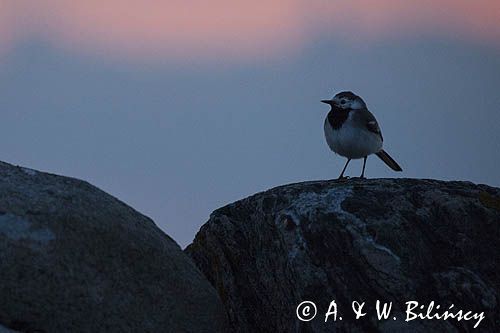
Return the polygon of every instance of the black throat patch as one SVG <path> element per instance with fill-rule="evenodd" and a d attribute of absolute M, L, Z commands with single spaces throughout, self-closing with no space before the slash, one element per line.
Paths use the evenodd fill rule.
<path fill-rule="evenodd" d="M 332 108 L 328 114 L 327 117 L 329 123 L 332 127 L 334 129 L 339 129 L 346 120 L 348 118 L 349 110 L 342 109 L 337 107 L 332 107 Z"/>

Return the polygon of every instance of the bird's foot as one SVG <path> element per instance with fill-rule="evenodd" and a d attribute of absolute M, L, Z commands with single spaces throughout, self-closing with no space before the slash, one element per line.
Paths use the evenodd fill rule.
<path fill-rule="evenodd" d="M 337 178 L 337 180 L 342 181 L 346 181 L 351 177 L 347 176 L 341 176 Z"/>

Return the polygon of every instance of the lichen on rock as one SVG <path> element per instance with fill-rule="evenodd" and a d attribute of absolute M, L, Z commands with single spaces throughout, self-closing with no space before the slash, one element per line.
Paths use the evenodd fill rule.
<path fill-rule="evenodd" d="M 407 323 L 403 320 L 379 321 L 372 315 L 363 320 L 355 320 L 350 310 L 352 300 L 364 301 L 373 315 L 376 300 L 393 303 L 393 312 L 401 317 L 408 300 L 431 301 L 447 305 L 453 302 L 457 308 L 485 311 L 486 318 L 481 323 L 481 331 L 494 332 L 500 322 L 498 300 L 500 289 L 500 272 L 497 266 L 500 261 L 500 214 L 491 198 L 500 198 L 500 189 L 465 182 L 407 179 L 352 179 L 348 181 L 315 181 L 281 186 L 236 202 L 215 211 L 186 250 L 219 293 L 228 313 L 233 330 L 240 332 L 328 332 L 336 330 L 354 332 L 427 332 L 431 331 L 450 332 L 468 331 L 473 328 L 470 322 L 423 320 Z M 299 321 L 295 312 L 297 305 L 305 300 L 315 301 L 321 315 L 308 322 Z M 344 310 L 343 321 L 325 323 L 325 314 L 332 299 Z"/>

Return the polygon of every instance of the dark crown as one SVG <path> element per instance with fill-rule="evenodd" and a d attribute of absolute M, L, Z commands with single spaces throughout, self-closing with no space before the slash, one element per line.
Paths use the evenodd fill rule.
<path fill-rule="evenodd" d="M 342 98 L 346 98 L 350 100 L 354 100 L 359 98 L 361 98 L 350 91 L 344 91 L 335 95 L 335 97 Z"/>

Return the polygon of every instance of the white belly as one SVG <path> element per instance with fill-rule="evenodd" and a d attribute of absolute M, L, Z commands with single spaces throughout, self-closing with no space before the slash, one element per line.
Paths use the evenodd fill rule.
<path fill-rule="evenodd" d="M 340 129 L 334 130 L 326 119 L 324 125 L 325 138 L 330 149 L 336 153 L 347 158 L 354 159 L 359 159 L 382 150 L 382 141 L 380 136 L 370 131 L 355 127 L 349 126 L 349 118 Z"/>

